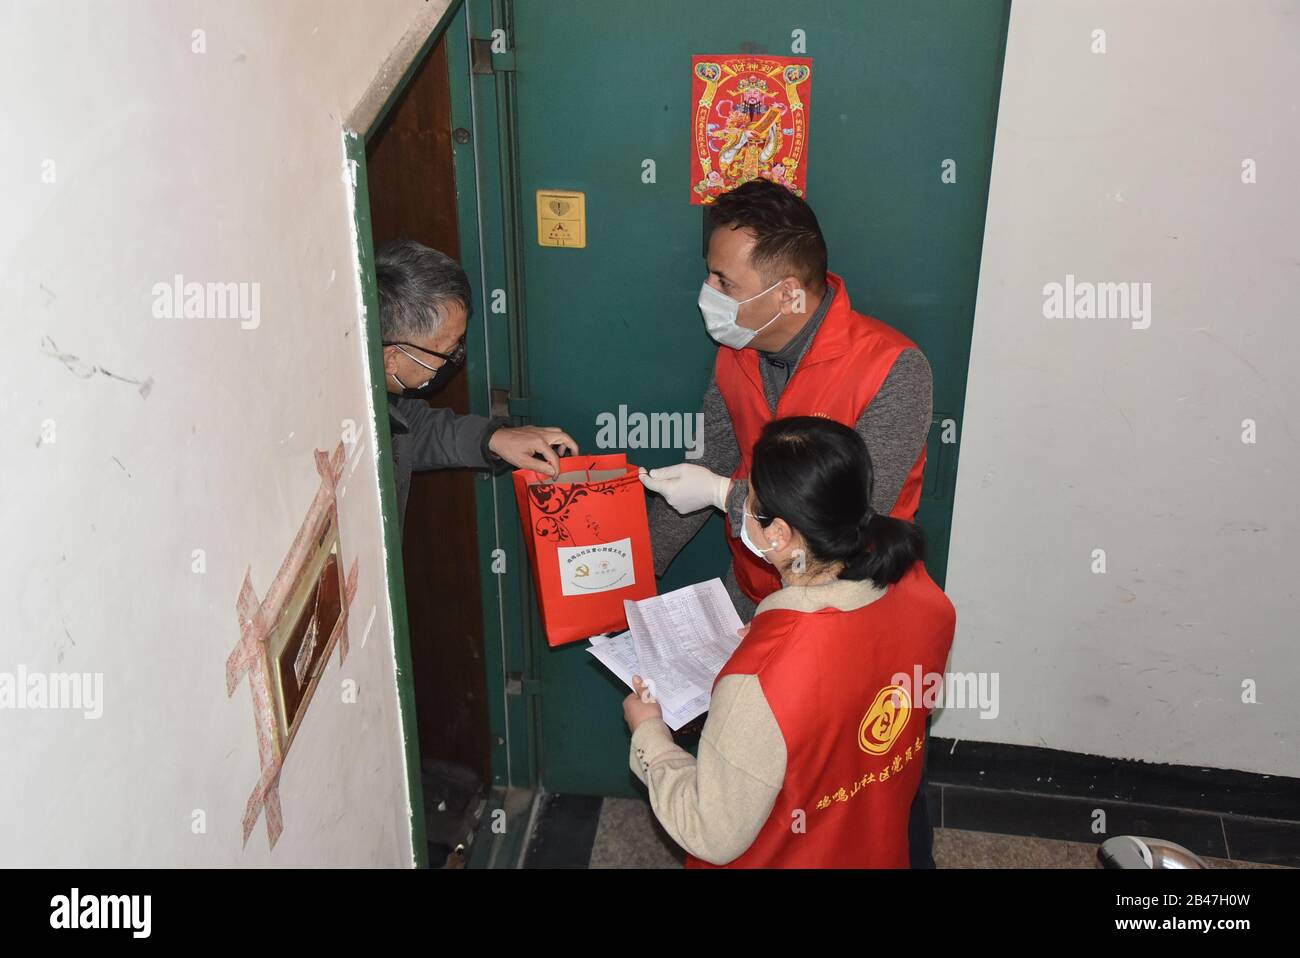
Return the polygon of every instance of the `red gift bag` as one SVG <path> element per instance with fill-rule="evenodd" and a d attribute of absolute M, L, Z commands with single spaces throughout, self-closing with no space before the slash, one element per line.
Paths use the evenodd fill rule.
<path fill-rule="evenodd" d="M 576 641 L 604 632 L 627 629 L 623 600 L 637 600 L 657 595 L 644 489 L 637 476 L 638 468 L 627 463 L 625 454 L 560 457 L 560 475 L 554 479 L 536 470 L 522 469 L 512 472 L 527 551 L 546 635 L 551 647 Z"/>

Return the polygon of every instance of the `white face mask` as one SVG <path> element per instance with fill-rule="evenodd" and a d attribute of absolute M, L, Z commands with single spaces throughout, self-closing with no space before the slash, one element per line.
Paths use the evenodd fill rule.
<path fill-rule="evenodd" d="M 783 281 L 779 281 L 761 292 L 743 301 L 738 301 L 717 290 L 705 282 L 702 286 L 698 301 L 709 335 L 720 344 L 735 349 L 741 349 L 748 345 L 756 335 L 776 321 L 781 315 L 780 311 L 762 327 L 754 330 L 737 324 L 737 315 L 740 306 L 766 294 Z"/>
<path fill-rule="evenodd" d="M 769 551 L 773 551 L 776 547 L 772 546 L 767 549 L 759 549 L 749 535 L 747 522 L 742 518 L 742 528 L 740 538 L 750 551 L 765 561 L 770 562 L 765 553 Z M 748 518 L 753 518 L 757 519 L 757 517 L 745 511 L 744 516 Z"/>

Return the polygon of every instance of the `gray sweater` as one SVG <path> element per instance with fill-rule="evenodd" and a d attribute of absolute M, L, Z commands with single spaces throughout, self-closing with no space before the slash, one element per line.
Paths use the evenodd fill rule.
<path fill-rule="evenodd" d="M 476 415 L 459 415 L 450 409 L 430 406 L 424 399 L 388 395 L 388 406 L 394 463 L 393 467 L 400 525 L 404 520 L 412 472 L 455 467 L 500 470 L 509 465 L 486 447 L 495 430 L 509 423 L 503 418 L 491 419 Z"/>

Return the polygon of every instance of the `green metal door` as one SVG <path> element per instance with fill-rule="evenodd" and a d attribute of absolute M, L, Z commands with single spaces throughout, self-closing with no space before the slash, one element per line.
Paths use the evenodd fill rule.
<path fill-rule="evenodd" d="M 716 348 L 706 336 L 695 302 L 703 277 L 701 208 L 689 205 L 690 62 L 692 54 L 765 53 L 813 58 L 807 192 L 828 240 L 831 269 L 844 277 L 855 308 L 897 327 L 918 342 L 935 370 L 935 418 L 920 520 L 931 540 L 931 573 L 943 582 L 958 444 L 942 442 L 942 422 L 952 420 L 948 438 L 959 438 L 1009 2 L 826 0 L 802 3 L 755 0 L 739 5 L 672 0 L 639 3 L 604 0 L 518 0 L 497 6 L 494 19 L 513 55 L 492 57 L 498 69 L 513 70 L 520 300 L 511 327 L 523 353 L 512 384 L 512 407 L 534 423 L 563 426 L 588 450 L 594 449 L 600 412 L 697 412 Z M 538 768 L 546 790 L 611 795 L 637 794 L 625 761 L 628 741 L 619 706 L 626 691 L 594 662 L 582 644 L 547 649 L 529 601 L 523 615 L 540 688 Z M 533 195 L 538 188 L 585 191 L 588 242 L 585 249 L 539 247 Z M 717 516 L 677 559 L 661 590 L 723 574 L 728 559 Z M 632 461 L 650 468 L 682 460 L 682 451 L 631 450 Z M 945 162 L 956 182 L 944 182 Z"/>

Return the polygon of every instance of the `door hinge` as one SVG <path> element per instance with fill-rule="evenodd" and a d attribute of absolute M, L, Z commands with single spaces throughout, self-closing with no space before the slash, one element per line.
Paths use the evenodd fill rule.
<path fill-rule="evenodd" d="M 520 673 L 507 673 L 505 689 L 508 695 L 538 695 L 541 691 L 541 683 L 540 679 L 524 676 Z"/>
<path fill-rule="evenodd" d="M 511 396 L 509 387 L 503 388 L 492 388 L 490 394 L 490 413 L 491 417 L 516 418 L 527 418 L 530 414 L 530 402 L 528 397 Z"/>
<path fill-rule="evenodd" d="M 471 44 L 471 70 L 473 74 L 485 75 L 500 72 L 515 72 L 514 50 L 497 53 L 492 52 L 491 47 L 493 40 L 484 38 L 473 38 Z"/>
<path fill-rule="evenodd" d="M 492 388 L 490 392 L 490 416 L 494 418 L 507 418 L 512 415 L 510 408 L 510 389 L 506 388 Z"/>

